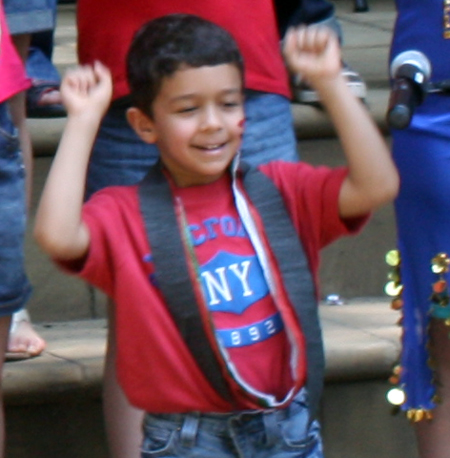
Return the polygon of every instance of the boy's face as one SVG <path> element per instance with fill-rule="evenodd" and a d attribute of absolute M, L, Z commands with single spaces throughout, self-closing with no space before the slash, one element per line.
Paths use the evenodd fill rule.
<path fill-rule="evenodd" d="M 153 104 L 153 117 L 151 121 L 151 128 L 163 162 L 177 185 L 183 187 L 209 183 L 218 179 L 225 171 L 239 148 L 243 131 L 244 109 L 241 77 L 238 69 L 231 63 L 214 66 L 204 66 L 197 68 L 188 67 L 179 69 L 170 77 L 163 79 L 160 91 Z"/>

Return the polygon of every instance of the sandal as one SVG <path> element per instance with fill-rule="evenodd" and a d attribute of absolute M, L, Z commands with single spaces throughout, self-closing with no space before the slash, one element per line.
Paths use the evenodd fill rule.
<path fill-rule="evenodd" d="M 59 91 L 59 84 L 48 82 L 35 82 L 26 92 L 26 98 L 27 118 L 45 118 L 66 117 L 66 111 L 64 106 L 60 103 L 47 104 L 43 102 L 43 96 L 54 91 Z"/>

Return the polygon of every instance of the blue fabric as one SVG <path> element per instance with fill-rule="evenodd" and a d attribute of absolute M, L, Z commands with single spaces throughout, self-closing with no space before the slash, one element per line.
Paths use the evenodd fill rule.
<path fill-rule="evenodd" d="M 144 422 L 144 436 L 141 458 L 159 457 L 174 458 L 178 457 L 189 458 L 232 458 L 241 457 L 264 458 L 324 458 L 319 424 L 315 421 L 310 424 L 304 388 L 286 409 L 262 411 L 246 411 L 230 414 L 146 414 Z"/>
<path fill-rule="evenodd" d="M 36 80 L 54 83 L 58 86 L 60 83 L 60 77 L 59 73 L 57 69 L 53 64 L 51 60 L 47 57 L 41 49 L 37 47 L 30 47 L 28 56 L 26 64 L 26 71 L 28 76 L 34 80 Z"/>
<path fill-rule="evenodd" d="M 11 35 L 27 33 L 33 33 L 54 28 L 54 0 L 3 0 L 3 5 Z"/>
<path fill-rule="evenodd" d="M 87 196 L 104 187 L 114 185 L 127 185 L 134 184 L 142 180 L 150 166 L 158 160 L 158 151 L 155 145 L 146 144 L 140 140 L 128 124 L 125 117 L 125 108 L 112 107 L 107 113 L 102 123 L 94 146 L 88 174 L 87 187 Z M 241 151 L 242 158 L 253 165 L 264 163 L 274 160 L 298 161 L 298 154 L 289 99 L 278 95 L 252 92 L 246 99 L 245 108 L 246 117 L 245 130 Z"/>
<path fill-rule="evenodd" d="M 401 254 L 401 271 L 404 303 L 403 312 L 403 347 L 401 359 L 401 384 L 406 392 L 406 401 L 402 408 L 406 410 L 414 408 L 430 409 L 434 407 L 432 400 L 435 389 L 432 380 L 432 372 L 428 365 L 429 354 L 427 350 L 431 287 L 438 277 L 431 272 L 431 259 L 440 252 L 450 253 L 450 97 L 430 94 L 421 106 L 417 108 L 409 128 L 392 132 L 394 158 L 401 176 L 401 189 L 395 204 L 398 232 L 398 244 Z M 450 79 L 450 60 L 444 57 L 450 54 L 450 39 L 443 39 L 443 13 L 444 3 L 440 0 L 397 0 L 398 16 L 395 28 L 391 52 L 392 59 L 403 51 L 414 49 L 421 51 L 428 57 L 432 65 L 432 80 Z"/>
<path fill-rule="evenodd" d="M 32 35 L 26 66 L 26 70 L 29 77 L 33 79 L 60 84 L 60 76 L 58 70 L 52 62 L 52 58 L 54 41 L 54 28 L 56 24 L 56 15 L 57 11 L 56 4 L 56 0 L 47 0 L 52 9 L 53 19 L 53 28 L 45 31 L 34 33 Z"/>
<path fill-rule="evenodd" d="M 25 198 L 24 170 L 16 131 L 10 119 L 6 103 L 0 103 L 0 213 L 1 217 L 0 224 L 0 317 L 9 315 L 22 308 L 30 296 L 31 288 L 24 271 L 24 238 L 26 217 Z"/>

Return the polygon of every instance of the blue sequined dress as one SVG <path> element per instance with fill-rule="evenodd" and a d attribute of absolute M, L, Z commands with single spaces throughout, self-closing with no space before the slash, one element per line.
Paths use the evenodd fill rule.
<path fill-rule="evenodd" d="M 398 230 L 398 245 L 401 255 L 401 274 L 404 287 L 402 367 L 401 384 L 406 393 L 406 403 L 401 407 L 405 410 L 416 409 L 433 409 L 434 387 L 432 381 L 432 371 L 428 365 L 428 353 L 426 347 L 428 339 L 427 328 L 429 321 L 431 286 L 438 278 L 430 270 L 431 259 L 439 252 L 450 253 L 450 96 L 429 95 L 421 106 L 417 108 L 410 127 L 404 130 L 392 130 L 393 154 L 401 175 L 401 190 L 395 205 Z M 416 49 L 424 53 L 430 60 L 432 67 L 432 82 L 450 78 L 450 38 L 444 38 L 449 19 L 445 7 L 445 0 L 396 0 L 398 12 L 391 52 L 391 59 L 406 50 Z"/>

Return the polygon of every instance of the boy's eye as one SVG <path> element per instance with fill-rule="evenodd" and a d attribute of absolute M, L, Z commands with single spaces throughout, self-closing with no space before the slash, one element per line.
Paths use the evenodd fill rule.
<path fill-rule="evenodd" d="M 178 113 L 189 113 L 195 111 L 197 108 L 197 106 L 185 106 L 187 107 L 182 107 L 177 110 Z"/>
<path fill-rule="evenodd" d="M 227 101 L 229 102 L 225 102 L 222 104 L 226 107 L 236 107 L 240 105 L 240 103 L 236 101 Z"/>
<path fill-rule="evenodd" d="M 234 96 L 232 97 L 227 97 L 222 100 L 222 106 L 224 106 L 226 108 L 233 108 L 237 107 L 242 106 L 242 102 L 243 103 L 240 97 Z"/>

